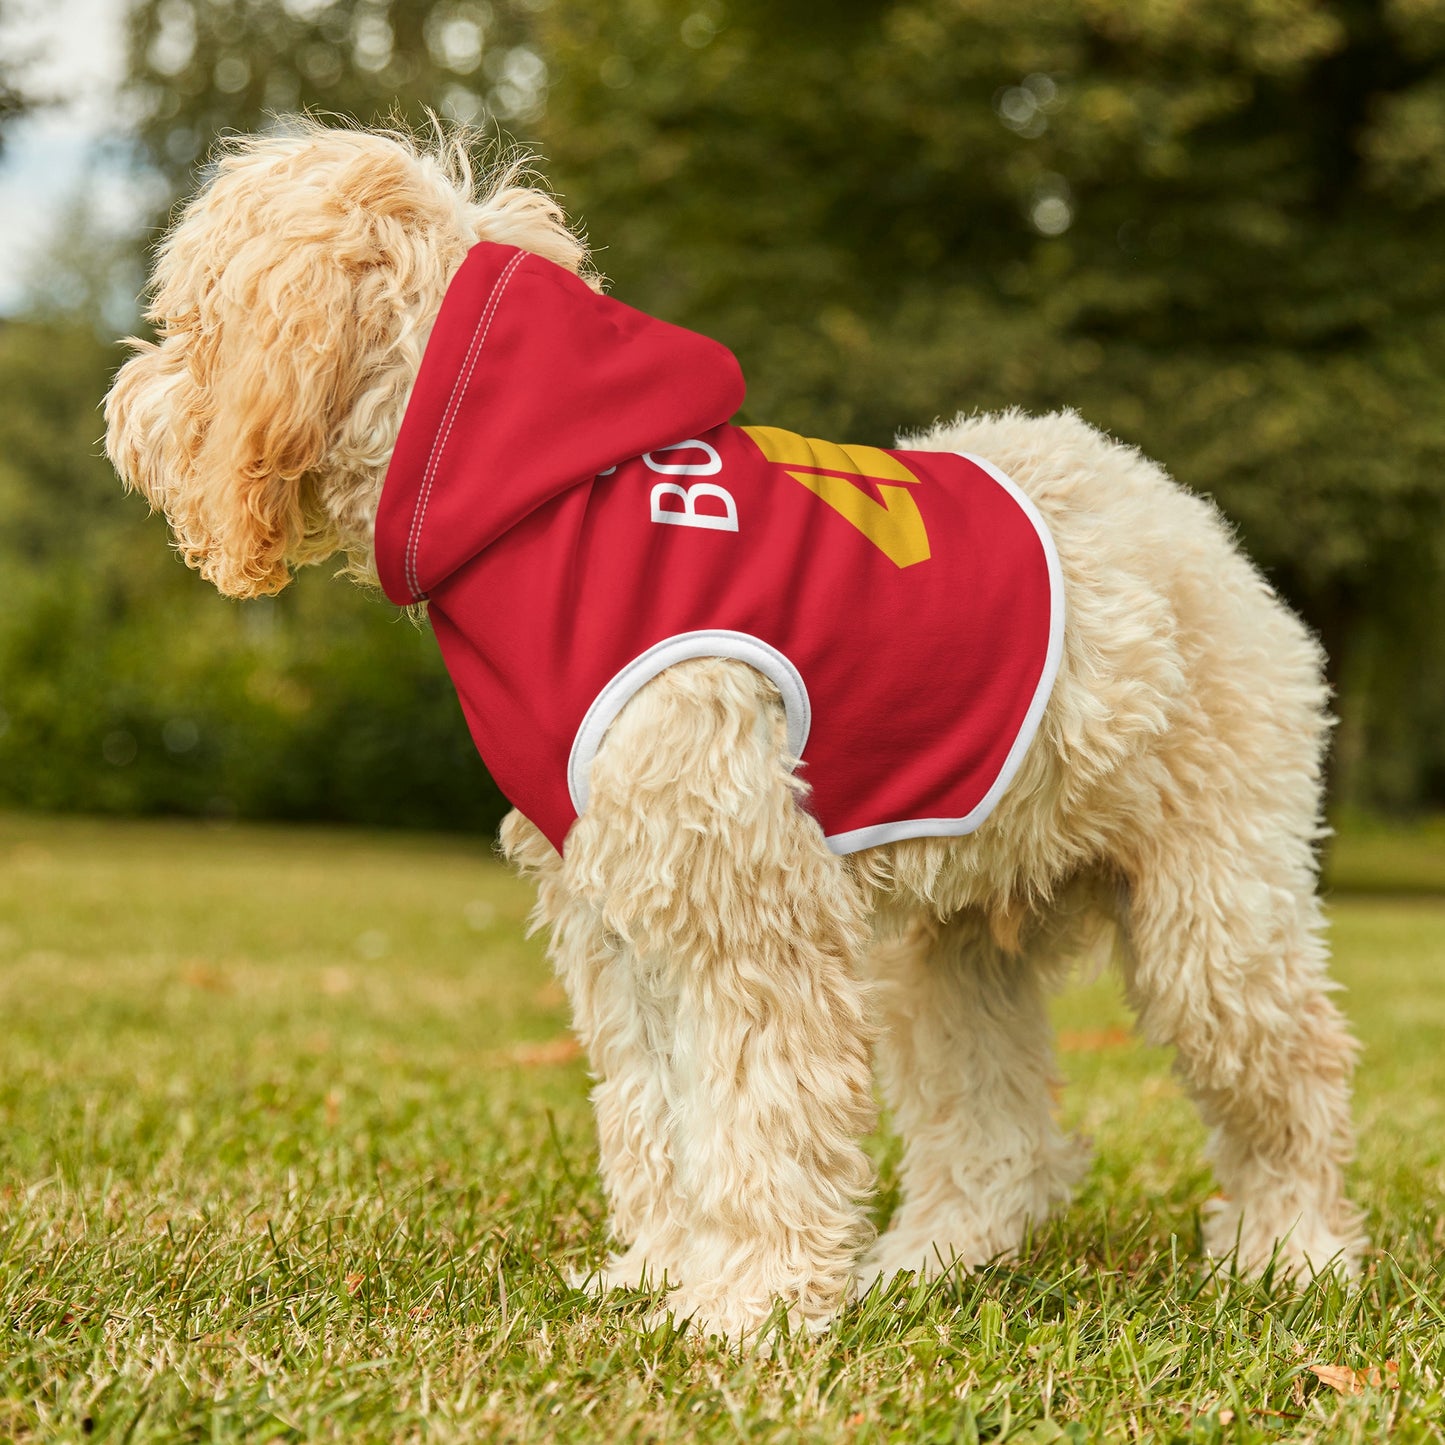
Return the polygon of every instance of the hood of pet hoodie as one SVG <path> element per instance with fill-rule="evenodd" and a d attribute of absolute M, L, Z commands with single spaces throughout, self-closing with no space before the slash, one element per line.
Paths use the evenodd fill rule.
<path fill-rule="evenodd" d="M 434 598 L 447 582 L 540 510 L 622 459 L 635 457 L 726 421 L 742 404 L 745 389 L 738 362 L 722 344 L 646 315 L 595 291 L 563 267 L 517 248 L 485 242 L 474 246 L 450 285 L 425 351 L 385 481 L 375 529 L 376 560 L 383 590 L 399 606 Z"/>
<path fill-rule="evenodd" d="M 403 605 L 423 599 L 478 750 L 501 791 L 559 848 L 587 805 L 593 759 L 626 701 L 665 667 L 697 657 L 744 660 L 775 684 L 785 709 L 789 753 L 802 760 L 809 808 L 836 853 L 905 837 L 957 835 L 979 827 L 1013 777 L 1036 730 L 1060 660 L 1063 604 L 1057 557 L 1041 517 L 1017 487 L 985 459 L 944 452 L 841 446 L 770 428 L 728 425 L 745 391 L 736 361 L 723 346 L 600 296 L 556 265 L 508 247 L 477 245 L 454 281 L 428 344 L 381 498 L 376 529 L 377 570 L 389 597 Z"/>
<path fill-rule="evenodd" d="M 479 751 L 500 788 L 558 847 L 573 819 L 565 782 L 565 761 L 573 739 L 556 705 L 532 695 L 526 681 L 571 656 L 578 578 L 568 566 L 567 546 L 585 520 L 587 500 L 600 472 L 726 422 L 742 404 L 745 388 L 738 362 L 724 345 L 602 296 L 563 267 L 515 247 L 482 242 L 472 249 L 450 285 L 430 336 L 385 480 L 375 527 L 375 558 L 383 591 L 398 606 L 428 600 L 431 621 Z M 561 795 L 537 785 L 560 746 L 565 759 Z"/>

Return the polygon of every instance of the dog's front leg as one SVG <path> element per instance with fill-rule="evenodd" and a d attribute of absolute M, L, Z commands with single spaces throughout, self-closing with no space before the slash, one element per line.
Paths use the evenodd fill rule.
<path fill-rule="evenodd" d="M 672 1176 L 667 1123 L 669 1107 L 666 1079 L 674 1003 L 643 957 L 603 925 L 597 902 L 569 882 L 572 873 L 544 836 L 519 812 L 505 818 L 500 835 L 505 857 L 536 883 L 539 896 L 532 923 L 549 931 L 549 956 L 570 1001 L 573 1024 L 596 1081 L 591 1095 L 597 1118 L 600 1174 L 609 1209 L 608 1230 L 618 1249 L 601 1268 L 579 1273 L 577 1281 L 598 1294 L 614 1287 L 638 1287 L 676 1280 L 684 1228 Z M 569 862 L 588 851 L 569 847 Z"/>
<path fill-rule="evenodd" d="M 854 968 L 864 940 L 863 903 L 847 867 L 827 850 L 817 823 L 799 808 L 776 695 L 758 673 L 740 663 L 710 660 L 678 664 L 648 685 L 622 712 L 593 764 L 589 805 L 567 840 L 568 891 L 594 906 L 607 936 L 632 959 L 633 1004 L 597 1015 L 599 1028 L 648 1039 L 666 1102 L 665 1139 L 671 1207 L 681 1228 L 670 1232 L 668 1311 L 702 1331 L 738 1340 L 758 1332 L 780 1299 L 797 1326 L 822 1328 L 848 1295 L 855 1259 L 871 1233 L 863 1210 L 872 1172 L 859 1142 L 874 1119 L 863 989 Z"/>

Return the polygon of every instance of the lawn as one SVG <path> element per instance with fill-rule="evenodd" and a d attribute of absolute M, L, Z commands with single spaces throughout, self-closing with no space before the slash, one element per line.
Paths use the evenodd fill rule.
<path fill-rule="evenodd" d="M 694 1440 L 698 1441 L 1445 1440 L 1445 1046 L 1445 896 L 1389 896 L 1380 847 L 1353 838 L 1333 871 L 1332 928 L 1346 1003 L 1365 1045 L 1357 1089 L 1361 1144 L 1353 1181 L 1376 1241 L 1361 1288 L 1266 1289 L 1216 1280 L 1198 1259 L 1198 1207 L 1213 1187 L 1200 1159 L 1202 1133 L 1159 1053 L 1138 1046 L 1110 981 L 1075 989 L 1059 1001 L 1065 1117 L 1096 1140 L 1097 1162 L 1072 1209 L 1040 1231 L 1018 1265 L 865 1301 L 821 1341 L 782 1343 L 772 1359 L 741 1357 L 666 1330 L 644 1331 L 642 1296 L 595 1302 L 567 1285 L 567 1271 L 603 1248 L 585 1070 L 567 1041 L 565 1003 L 523 925 L 530 898 L 479 842 L 391 835 L 0 817 L 0 1440 Z M 1420 865 L 1405 889 L 1438 887 L 1442 873 Z M 893 1154 L 880 1142 L 885 1209 Z"/>

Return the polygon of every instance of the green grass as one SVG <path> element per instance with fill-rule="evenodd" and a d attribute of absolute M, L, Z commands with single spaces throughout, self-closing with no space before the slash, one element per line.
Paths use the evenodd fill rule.
<path fill-rule="evenodd" d="M 1334 897 L 1334 939 L 1349 1009 L 1366 1046 L 1359 1077 L 1360 1156 L 1353 1179 L 1377 1244 L 1361 1289 L 1270 1290 L 1216 1281 L 1198 1259 L 1198 1208 L 1213 1186 L 1200 1162 L 1201 1130 L 1159 1055 L 1127 1040 L 1127 1014 L 1107 982 L 1060 1000 L 1066 1119 L 1095 1138 L 1098 1160 L 1074 1207 L 1034 1238 L 1018 1266 L 867 1300 L 821 1341 L 784 1343 L 766 1360 L 642 1327 L 643 1297 L 596 1302 L 568 1287 L 566 1271 L 602 1249 L 602 1214 L 583 1068 L 565 1055 L 565 1006 L 523 924 L 530 897 L 477 843 L 400 836 L 0 818 L 0 1440 L 934 1440 L 1445 1440 L 1445 1307 L 1438 1261 L 1445 1252 L 1445 900 Z M 1315 1379 L 1312 1364 L 1384 1369 L 1399 1385 L 1342 1398 Z M 881 1143 L 886 1199 L 893 1152 Z"/>
<path fill-rule="evenodd" d="M 1326 885 L 1340 891 L 1398 895 L 1445 894 L 1445 816 L 1426 817 L 1410 823 L 1388 822 L 1363 815 L 1350 815 L 1338 821 L 1338 831 L 1327 852 Z"/>

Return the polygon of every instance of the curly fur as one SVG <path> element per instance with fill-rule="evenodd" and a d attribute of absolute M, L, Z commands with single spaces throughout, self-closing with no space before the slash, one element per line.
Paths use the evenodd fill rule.
<path fill-rule="evenodd" d="M 637 694 L 614 725 L 593 766 L 590 803 L 561 856 L 517 813 L 503 827 L 504 852 L 538 881 L 538 911 L 593 1069 L 602 1169 L 618 1251 L 594 1276 L 596 1286 L 666 1281 L 668 1310 L 729 1339 L 758 1332 L 780 1299 L 798 1325 L 823 1327 L 862 1280 L 1009 1256 L 1028 1226 L 1068 1199 L 1085 1157 L 1053 1121 L 1046 992 L 1118 920 L 1125 982 L 1146 1038 L 1175 1048 L 1180 1073 L 1212 1129 L 1212 1157 L 1225 1197 L 1208 1220 L 1206 1245 L 1249 1271 L 1353 1270 L 1364 1240 L 1341 1180 L 1352 1147 L 1348 1095 L 1354 1046 L 1331 1000 L 1315 875 L 1327 706 L 1318 647 L 1239 552 L 1215 509 L 1070 413 L 1031 418 L 1013 411 L 947 422 L 902 444 L 984 454 L 1039 507 L 1060 551 L 1068 613 L 1063 663 L 1036 742 L 987 825 L 966 838 L 907 840 L 846 858 L 832 856 L 805 810 L 772 684 L 740 662 L 701 659 L 669 669 Z M 233 141 L 158 253 L 151 316 L 159 334 L 122 367 L 107 402 L 108 450 L 123 478 L 166 512 L 184 557 L 227 594 L 249 597 L 284 587 L 293 568 L 340 552 L 357 580 L 374 580 L 369 530 L 407 397 L 447 283 L 476 238 L 511 241 L 581 272 L 587 255 L 548 196 L 523 184 L 517 167 L 478 187 L 460 145 L 303 124 L 290 134 Z M 859 1142 L 874 1123 L 870 1053 L 904 1143 L 902 1207 L 870 1249 L 870 1168 Z"/>
<path fill-rule="evenodd" d="M 184 559 L 226 595 L 248 597 L 280 591 L 292 568 L 342 552 L 355 579 L 375 583 L 371 536 L 375 507 L 413 380 L 450 279 L 478 239 L 517 244 L 579 272 L 587 254 L 549 195 L 520 183 L 528 168 L 520 159 L 478 186 L 462 136 L 427 151 L 405 133 L 381 135 L 298 120 L 286 134 L 234 138 L 221 144 L 210 183 L 185 207 L 155 257 L 148 315 L 158 341 L 129 340 L 137 355 L 122 368 L 106 402 L 108 450 L 121 476 L 167 516 Z"/>

